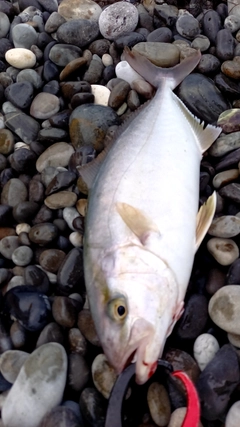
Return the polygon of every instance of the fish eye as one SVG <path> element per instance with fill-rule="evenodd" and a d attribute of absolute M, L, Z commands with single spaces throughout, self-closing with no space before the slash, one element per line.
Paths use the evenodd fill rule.
<path fill-rule="evenodd" d="M 122 295 L 121 297 L 117 297 L 109 301 L 108 305 L 107 306 L 107 310 L 108 314 L 112 320 L 119 322 L 123 321 L 126 317 L 128 312 L 127 307 L 126 300 Z"/>

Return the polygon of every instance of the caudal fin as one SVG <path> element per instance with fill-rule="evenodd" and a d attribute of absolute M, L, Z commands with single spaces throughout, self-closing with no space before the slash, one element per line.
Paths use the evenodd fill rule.
<path fill-rule="evenodd" d="M 135 51 L 130 51 L 129 47 L 124 47 L 124 55 L 126 60 L 134 70 L 138 72 L 143 78 L 155 87 L 159 87 L 163 80 L 167 79 L 169 86 L 172 90 L 179 85 L 186 76 L 196 67 L 200 60 L 201 56 L 200 51 L 196 51 L 196 54 L 190 56 L 185 59 L 180 63 L 173 67 L 169 68 L 162 68 L 155 65 L 149 61 L 146 57 Z"/>

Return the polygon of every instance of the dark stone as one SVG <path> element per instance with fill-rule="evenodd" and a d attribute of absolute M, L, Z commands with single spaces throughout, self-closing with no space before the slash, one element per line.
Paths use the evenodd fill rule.
<path fill-rule="evenodd" d="M 74 229 L 78 231 L 82 234 L 84 233 L 84 217 L 78 216 L 80 217 L 76 217 L 73 221 L 72 226 L 73 224 Z"/>
<path fill-rule="evenodd" d="M 63 251 L 56 249 L 47 249 L 42 252 L 40 256 L 39 261 L 40 264 L 43 269 L 53 273 L 57 273 L 58 270 L 64 259 L 66 255 Z"/>
<path fill-rule="evenodd" d="M 91 145 L 86 145 L 82 147 L 77 149 L 76 152 L 71 155 L 68 166 L 69 171 L 70 171 L 78 175 L 78 166 L 81 166 L 87 163 L 88 163 L 94 159 L 96 155 L 95 151 Z"/>
<path fill-rule="evenodd" d="M 176 332 L 178 336 L 182 339 L 196 339 L 205 329 L 208 318 L 208 302 L 205 296 L 196 294 L 193 294 L 186 303 L 185 307 L 184 312 L 176 328 Z"/>
<path fill-rule="evenodd" d="M 69 62 L 82 56 L 82 51 L 79 47 L 72 45 L 66 44 L 62 44 L 58 43 L 60 44 L 55 44 L 51 49 L 49 53 L 49 59 L 58 66 L 63 67 L 65 67 Z"/>
<path fill-rule="evenodd" d="M 61 141 L 68 139 L 68 134 L 64 129 L 49 127 L 51 128 L 42 129 L 39 131 L 38 136 L 38 141 L 43 142 L 53 143 Z"/>
<path fill-rule="evenodd" d="M 50 60 L 48 60 L 44 62 L 43 71 L 43 79 L 47 82 L 57 79 L 59 76 L 59 68 Z"/>
<path fill-rule="evenodd" d="M 40 143 L 36 141 L 32 142 L 31 141 L 30 147 L 31 149 L 38 157 L 45 151 L 46 147 L 45 147 Z"/>
<path fill-rule="evenodd" d="M 13 216 L 15 220 L 19 223 L 27 223 L 35 216 L 39 209 L 39 205 L 37 203 L 29 201 L 25 201 L 18 203 L 13 209 Z"/>
<path fill-rule="evenodd" d="M 56 239 L 58 235 L 58 231 L 57 227 L 53 224 L 49 223 L 39 223 L 41 224 L 37 224 L 32 227 L 29 233 L 29 239 L 34 243 L 42 245 L 45 245 L 51 242 Z"/>
<path fill-rule="evenodd" d="M 39 293 L 35 291 L 33 286 L 27 286 L 23 285 L 21 286 L 17 286 L 6 293 L 4 299 L 4 310 L 6 314 L 12 316 L 19 321 L 22 326 L 29 331 L 39 331 L 43 329 L 50 320 L 51 308 L 49 301 L 46 295 Z"/>
<path fill-rule="evenodd" d="M 47 205 L 42 205 L 36 216 L 34 218 L 32 222 L 34 223 L 32 224 L 39 224 L 52 221 L 53 217 L 53 211 L 46 206 Z"/>
<path fill-rule="evenodd" d="M 73 292 L 74 288 L 78 287 L 77 288 L 80 293 L 83 289 L 84 282 L 83 275 L 83 254 L 81 249 L 74 248 L 68 253 L 58 271 L 57 280 L 59 289 L 66 294 L 69 294 Z"/>
<path fill-rule="evenodd" d="M 25 345 L 27 337 L 27 332 L 25 328 L 17 321 L 14 321 L 11 326 L 10 331 L 10 335 L 13 345 L 15 349 L 21 349 Z"/>
<path fill-rule="evenodd" d="M 0 391 L 1 393 L 10 389 L 12 385 L 12 384 L 7 381 L 3 376 L 1 372 L 0 375 Z"/>
<path fill-rule="evenodd" d="M 220 73 L 216 75 L 214 79 L 216 85 L 219 89 L 222 92 L 231 97 L 238 98 L 240 97 L 240 83 L 237 81 L 228 77 L 222 73 Z"/>
<path fill-rule="evenodd" d="M 8 128 L 18 135 L 21 139 L 23 141 L 29 144 L 33 141 L 37 139 L 37 137 L 40 127 L 39 123 L 34 119 L 26 114 L 22 112 L 10 112 L 5 115 L 5 123 L 7 128 Z"/>
<path fill-rule="evenodd" d="M 87 81 L 90 84 L 97 84 L 101 78 L 104 67 L 102 61 L 93 57 L 93 58 L 90 63 L 88 68 L 83 77 L 83 80 Z"/>
<path fill-rule="evenodd" d="M 50 35 L 45 32 L 41 32 L 40 34 L 39 32 L 37 43 L 38 48 L 42 50 L 50 43 L 53 41 L 52 37 Z"/>
<path fill-rule="evenodd" d="M 34 93 L 34 88 L 32 84 L 32 83 L 25 81 L 26 82 L 14 83 L 5 89 L 5 96 L 8 101 L 12 102 L 12 104 L 21 109 L 25 109 L 29 107 L 33 99 Z"/>
<path fill-rule="evenodd" d="M 50 124 L 54 127 L 64 128 L 68 129 L 69 122 L 69 118 L 71 113 L 71 110 L 70 109 L 66 109 L 57 113 L 49 119 Z"/>
<path fill-rule="evenodd" d="M 5 38 L 1 38 L 0 41 L 0 59 L 4 60 L 5 58 L 5 53 L 10 49 L 14 48 L 13 44 L 12 43 L 9 39 Z"/>
<path fill-rule="evenodd" d="M 32 179 L 29 184 L 29 201 L 39 203 L 43 203 L 44 199 L 44 191 L 45 191 L 44 187 L 42 183 L 35 179 Z"/>
<path fill-rule="evenodd" d="M 240 284 L 240 257 L 233 262 L 229 268 L 226 278 L 227 285 L 236 284 Z"/>
<path fill-rule="evenodd" d="M 45 11 L 49 12 L 50 14 L 54 12 L 57 12 L 57 2 L 56 2 L 53 0 L 38 0 L 38 1 Z"/>
<path fill-rule="evenodd" d="M 201 373 L 197 382 L 197 388 L 201 403 L 202 415 L 206 420 L 216 420 L 224 416 L 226 413 L 231 395 L 239 382 L 239 367 L 237 355 L 233 348 L 230 344 L 226 344 L 217 352 L 215 356 Z"/>
<path fill-rule="evenodd" d="M 197 67 L 197 69 L 200 73 L 205 74 L 207 74 L 215 72 L 220 69 L 221 64 L 219 60 L 214 55 L 208 54 L 202 54 L 200 61 Z"/>
<path fill-rule="evenodd" d="M 58 426 L 65 427 L 79 427 L 83 426 L 83 424 L 79 425 L 79 420 L 77 416 L 70 408 L 62 406 L 57 406 L 47 413 L 44 417 L 39 425 L 39 427 L 54 427 Z"/>
<path fill-rule="evenodd" d="M 94 95 L 91 93 L 78 93 L 74 95 L 71 100 L 71 105 L 72 109 L 74 109 L 81 105 L 90 103 L 94 103 Z"/>
<path fill-rule="evenodd" d="M 219 163 L 216 164 L 215 168 L 216 172 L 220 172 L 219 171 L 232 168 L 232 166 L 237 165 L 240 160 L 240 148 L 239 148 L 227 154 L 221 159 Z"/>
<path fill-rule="evenodd" d="M 22 148 L 21 148 L 17 150 L 11 155 L 10 162 L 12 169 L 19 173 L 26 173 L 26 172 L 30 173 L 30 174 L 35 172 L 35 165 L 37 158 L 34 152 L 28 149 Z"/>
<path fill-rule="evenodd" d="M 35 290 L 41 293 L 46 294 L 48 293 L 49 289 L 49 280 L 47 274 L 35 265 L 28 265 L 24 270 L 24 278 L 26 285 L 30 285 L 34 287 Z"/>
<path fill-rule="evenodd" d="M 221 21 L 220 17 L 216 11 L 211 9 L 204 14 L 203 21 L 203 31 L 204 35 L 208 37 L 211 43 L 215 45 L 216 41 L 217 35 L 222 26 L 221 25 Z"/>
<path fill-rule="evenodd" d="M 70 186 L 76 179 L 76 174 L 67 171 L 65 172 L 59 172 L 52 180 L 47 187 L 45 192 L 46 196 L 47 196 L 54 193 L 58 191 L 66 188 Z"/>
<path fill-rule="evenodd" d="M 147 42 L 161 42 L 170 43 L 172 40 L 172 31 L 167 27 L 162 27 L 150 32 L 150 33 L 147 37 Z"/>
<path fill-rule="evenodd" d="M 220 114 L 224 111 L 230 108 L 230 104 L 223 96 L 217 87 L 216 87 L 211 79 L 201 74 L 194 73 L 189 75 L 188 75 L 180 85 L 178 91 L 178 95 L 183 102 L 184 102 L 191 112 L 201 119 L 209 123 L 215 124 L 217 121 Z"/>
<path fill-rule="evenodd" d="M 92 54 L 96 54 L 102 57 L 103 55 L 104 54 L 109 52 L 109 50 L 111 43 L 109 40 L 104 39 L 100 39 L 92 42 L 88 47 Z"/>
<path fill-rule="evenodd" d="M 63 43 L 72 44 L 82 48 L 86 46 L 97 38 L 99 34 L 99 27 L 97 22 L 84 19 L 73 19 L 66 22 L 59 27 L 57 31 L 57 37 L 59 41 Z"/>
<path fill-rule="evenodd" d="M 234 55 L 234 50 L 236 42 L 231 33 L 228 29 L 223 29 L 218 32 L 216 40 L 216 56 L 222 61 L 224 61 L 232 59 Z"/>
<path fill-rule="evenodd" d="M 6 157 L 2 154 L 0 154 L 0 172 L 1 172 L 5 169 L 7 168 L 7 161 Z"/>
<path fill-rule="evenodd" d="M 52 314 L 55 321 L 60 325 L 67 328 L 73 328 L 76 323 L 78 317 L 78 313 L 82 307 L 81 303 L 78 301 L 74 299 L 70 298 L 66 296 L 55 296 L 53 301 L 52 310 Z"/>
<path fill-rule="evenodd" d="M 77 353 L 71 353 L 68 357 L 68 378 L 67 383 L 70 388 L 75 391 L 78 392 L 82 391 L 83 389 L 86 385 L 90 377 L 90 370 L 86 361 L 84 357 L 81 355 Z"/>
<path fill-rule="evenodd" d="M 90 425 L 92 427 L 104 427 L 105 423 L 106 409 L 106 401 L 96 389 L 88 387 L 84 389 L 80 396 L 80 408 L 81 412 L 86 420 Z"/>
<path fill-rule="evenodd" d="M 65 82 L 60 84 L 62 93 L 64 98 L 68 101 L 70 101 L 74 94 L 75 95 L 77 93 L 83 93 L 87 92 L 91 93 L 91 86 L 88 82 L 82 81 L 78 81 L 74 82 Z"/>
<path fill-rule="evenodd" d="M 15 14 L 15 10 L 14 6 L 10 2 L 5 0 L 1 0 L 0 3 L 0 12 L 1 12 L 5 13 L 8 17 L 9 18 L 13 18 Z"/>
<path fill-rule="evenodd" d="M 112 90 L 109 98 L 108 105 L 113 108 L 116 109 L 118 109 L 123 103 L 126 99 L 128 94 L 131 89 L 130 84 L 124 81 L 121 81 L 115 85 Z"/>
<path fill-rule="evenodd" d="M 108 81 L 116 77 L 115 70 L 115 65 L 113 64 L 110 65 L 104 68 L 102 75 L 103 84 L 105 85 Z"/>
<path fill-rule="evenodd" d="M 60 86 L 58 81 L 56 80 L 51 80 L 43 86 L 42 91 L 43 92 L 45 92 L 58 96 L 60 90 Z"/>
<path fill-rule="evenodd" d="M 56 323 L 54 322 L 50 322 L 49 324 L 44 327 L 40 334 L 37 342 L 36 347 L 38 347 L 49 342 L 58 342 L 59 344 L 63 344 L 64 342 L 64 337 L 62 328 Z"/>
<path fill-rule="evenodd" d="M 135 32 L 131 32 L 129 33 L 121 36 L 114 40 L 115 46 L 119 49 L 123 49 L 125 46 L 132 47 L 136 44 L 141 42 L 145 42 L 146 40 L 146 39 L 142 34 Z"/>
<path fill-rule="evenodd" d="M 20 11 L 22 11 L 27 8 L 31 6 L 35 7 L 35 8 L 40 10 L 41 11 L 43 10 L 42 7 L 38 1 L 39 0 L 19 0 L 18 3 L 18 4 Z"/>
<path fill-rule="evenodd" d="M 12 221 L 12 207 L 7 205 L 0 204 L 0 226 L 3 227 L 10 225 L 11 225 Z"/>

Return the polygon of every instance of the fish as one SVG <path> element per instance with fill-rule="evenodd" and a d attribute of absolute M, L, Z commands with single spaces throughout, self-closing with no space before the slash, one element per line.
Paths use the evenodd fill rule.
<path fill-rule="evenodd" d="M 198 212 L 199 197 L 200 162 L 203 154 L 220 134 L 221 128 L 208 124 L 207 126 L 193 115 L 173 91 L 180 83 L 197 65 L 202 54 L 198 51 L 172 68 L 157 67 L 144 56 L 125 47 L 125 59 L 133 69 L 157 89 L 153 98 L 142 107 L 121 129 L 113 142 L 91 162 L 81 168 L 80 173 L 89 188 L 89 196 L 84 239 L 84 270 L 86 287 L 90 308 L 98 336 L 107 359 L 119 375 L 130 362 L 136 363 L 135 379 L 138 384 L 143 384 L 155 373 L 158 358 L 162 355 L 166 340 L 184 309 L 184 300 L 191 272 L 195 254 L 208 230 L 215 212 L 216 204 L 216 193 L 212 194 Z"/>

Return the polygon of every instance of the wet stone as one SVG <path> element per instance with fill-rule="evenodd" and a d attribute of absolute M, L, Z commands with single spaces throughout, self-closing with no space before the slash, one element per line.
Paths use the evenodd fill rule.
<path fill-rule="evenodd" d="M 74 151 L 73 147 L 69 144 L 64 142 L 60 142 L 54 144 L 45 150 L 39 157 L 36 163 L 36 167 L 38 171 L 38 172 L 42 172 L 46 167 L 50 166 L 57 167 L 61 166 L 66 167 L 71 156 L 74 152 Z"/>
<path fill-rule="evenodd" d="M 81 332 L 86 339 L 88 341 L 93 345 L 98 346 L 96 347 L 101 347 L 101 345 L 98 337 L 96 331 L 93 320 L 89 309 L 84 309 L 82 310 L 81 310 L 78 316 L 78 327 Z"/>
<path fill-rule="evenodd" d="M 39 336 L 36 344 L 36 348 L 37 348 L 44 344 L 51 342 L 56 342 L 60 344 L 63 344 L 64 340 L 63 330 L 62 329 L 58 324 L 54 322 L 50 322 L 43 328 Z"/>
<path fill-rule="evenodd" d="M 5 184 L 2 190 L 1 199 L 1 203 L 5 205 L 8 205 L 13 207 L 17 205 L 17 204 L 26 200 L 27 198 L 27 189 L 25 185 L 24 185 L 22 181 L 16 178 L 12 178 Z"/>
<path fill-rule="evenodd" d="M 54 115 L 49 119 L 50 124 L 54 127 L 64 128 L 68 129 L 69 119 L 71 112 L 71 110 L 70 109 L 67 109 L 60 111 Z"/>
<path fill-rule="evenodd" d="M 77 286 L 80 293 L 83 285 L 83 259 L 82 250 L 74 248 L 68 254 L 65 258 L 58 271 L 58 281 L 59 287 L 61 291 L 68 294 L 73 291 L 73 289 Z"/>
<path fill-rule="evenodd" d="M 16 286 L 5 294 L 4 301 L 4 310 L 9 316 L 13 316 L 23 327 L 29 331 L 38 331 L 42 330 L 44 326 L 48 323 L 50 319 L 51 307 L 47 296 L 36 292 L 32 286 L 19 285 L 21 286 Z"/>
<path fill-rule="evenodd" d="M 53 273 L 57 273 L 58 270 L 65 257 L 65 253 L 63 251 L 56 249 L 47 249 L 41 253 L 39 260 L 39 262 L 43 269 L 47 270 Z"/>
<path fill-rule="evenodd" d="M 6 127 L 18 135 L 21 140 L 29 144 L 33 141 L 37 139 L 37 137 L 40 127 L 39 123 L 31 117 L 26 114 L 22 112 L 8 112 L 10 113 L 5 114 L 5 121 Z"/>
<path fill-rule="evenodd" d="M 42 129 L 39 131 L 38 138 L 39 141 L 45 143 L 55 143 L 64 140 L 68 139 L 68 135 L 66 131 L 62 129 L 50 127 L 46 129 Z"/>
<path fill-rule="evenodd" d="M 67 359 L 65 351 L 63 347 L 56 343 L 48 343 L 35 350 L 29 357 L 24 364 L 3 406 L 2 413 L 2 418 L 6 426 L 12 427 L 16 427 L 22 424 L 28 427 L 37 427 L 46 413 L 59 404 L 62 399 L 65 385 L 67 370 Z M 14 414 L 12 410 L 14 404 Z"/>
<path fill-rule="evenodd" d="M 51 60 L 47 60 L 44 62 L 43 69 L 43 79 L 47 82 L 53 81 L 57 79 L 59 76 L 59 69 Z M 43 88 L 43 92 L 47 92 L 51 94 L 52 90 L 56 90 L 56 84 L 52 84 L 46 88 L 48 88 L 48 90 L 47 90 Z M 51 92 L 50 90 L 51 87 Z"/>
<path fill-rule="evenodd" d="M 184 37 L 188 39 L 193 40 L 200 32 L 200 28 L 198 20 L 188 13 L 184 13 L 180 15 L 179 16 L 176 22 L 176 28 L 179 34 Z"/>
<path fill-rule="evenodd" d="M 220 114 L 229 108 L 229 103 L 223 96 L 219 90 L 214 84 L 211 79 L 201 74 L 193 73 L 185 78 L 183 82 L 180 85 L 178 91 L 178 95 L 182 101 L 183 101 L 193 114 L 205 121 L 209 123 L 216 123 Z"/>
<path fill-rule="evenodd" d="M 223 197 L 225 197 L 237 203 L 240 203 L 240 184 L 236 183 L 230 183 L 222 188 L 221 190 L 220 188 L 219 194 Z"/>
<path fill-rule="evenodd" d="M 96 427 L 103 427 L 105 422 L 106 410 L 106 401 L 96 389 L 92 387 L 88 387 L 83 390 L 80 396 L 80 408 L 81 412 L 86 420 L 92 425 Z"/>
<path fill-rule="evenodd" d="M 62 296 L 55 296 L 54 299 L 52 307 L 52 314 L 55 321 L 61 326 L 69 328 L 72 328 L 75 324 L 77 320 L 79 309 L 80 311 L 80 306 L 79 302 L 75 300 L 68 297 Z"/>
<path fill-rule="evenodd" d="M 162 67 L 171 67 L 175 65 L 179 62 L 179 49 L 175 45 L 167 43 L 155 42 L 142 42 L 134 46 L 133 51 L 136 51 L 145 56 L 152 62 L 156 65 Z"/>
<path fill-rule="evenodd" d="M 227 95 L 232 97 L 233 98 L 238 98 L 240 95 L 240 86 L 239 82 L 228 77 L 224 74 L 222 73 L 220 73 L 216 75 L 214 79 L 215 83 L 220 90 Z"/>
<path fill-rule="evenodd" d="M 69 127 L 71 141 L 75 148 L 80 147 L 83 145 L 92 145 L 94 149 L 101 150 L 103 147 L 103 142 L 107 131 L 110 126 L 119 124 L 119 119 L 116 113 L 109 107 L 98 105 L 94 105 L 88 104 L 77 107 L 70 116 Z"/>
<path fill-rule="evenodd" d="M 83 48 L 97 38 L 99 34 L 99 27 L 97 22 L 92 21 L 85 19 L 72 19 L 63 24 L 58 28 L 57 32 L 57 36 L 58 40 L 62 43 L 72 44 L 78 47 Z"/>
<path fill-rule="evenodd" d="M 240 58 L 239 56 L 235 56 L 232 61 L 226 60 L 223 63 L 221 67 L 221 71 L 227 76 L 234 79 L 239 79 L 240 77 L 239 67 L 240 63 Z"/>
<path fill-rule="evenodd" d="M 217 33 L 218 35 L 219 30 L 221 30 L 221 20 L 219 14 L 214 10 L 209 10 L 204 14 L 203 21 L 203 31 L 204 35 L 208 37 L 211 43 L 214 44 L 216 43 Z"/>
<path fill-rule="evenodd" d="M 88 382 L 90 377 L 90 370 L 86 361 L 84 357 L 81 355 L 77 353 L 71 353 L 73 354 L 69 354 L 68 363 L 68 378 L 67 382 L 69 387 L 73 390 L 78 392 L 83 390 L 84 388 Z"/>
<path fill-rule="evenodd" d="M 29 353 L 17 350 L 8 350 L 1 355 L 0 365 L 0 369 L 2 374 L 7 381 L 11 383 L 14 383 L 17 377 L 22 366 L 25 362 L 29 356 Z"/>
<path fill-rule="evenodd" d="M 83 335 L 78 328 L 71 328 L 68 333 L 68 340 L 70 351 L 70 352 L 75 353 L 82 354 L 80 355 L 85 356 L 87 349 L 87 342 Z"/>
<path fill-rule="evenodd" d="M 79 58 L 82 54 L 82 50 L 78 47 L 73 45 L 59 44 L 55 44 L 51 49 L 49 53 L 49 59 L 58 66 L 63 67 L 64 67 L 73 60 Z"/>
<path fill-rule="evenodd" d="M 60 107 L 59 99 L 54 95 L 47 93 L 39 93 L 34 99 L 32 103 L 30 108 L 30 112 L 31 116 L 32 116 L 39 119 L 46 119 L 50 117 L 54 114 L 58 112 Z"/>
<path fill-rule="evenodd" d="M 237 354 L 230 345 L 224 345 L 216 354 L 215 356 L 200 375 L 197 384 L 198 393 L 201 401 L 202 415 L 206 420 L 215 420 L 220 418 L 226 411 L 231 394 L 236 387 L 239 381 L 239 370 Z"/>
<path fill-rule="evenodd" d="M 203 54 L 197 67 L 197 69 L 200 73 L 205 74 L 207 74 L 215 72 L 220 69 L 221 64 L 219 60 L 214 55 L 208 54 Z"/>
<path fill-rule="evenodd" d="M 49 287 L 49 280 L 46 273 L 36 266 L 34 265 L 28 265 L 24 270 L 24 280 L 26 285 L 30 285 L 34 287 L 35 290 L 39 292 L 44 294 L 48 293 Z"/>
<path fill-rule="evenodd" d="M 194 355 L 195 360 L 196 360 L 201 371 L 203 371 L 209 362 L 214 358 L 216 354 L 219 349 L 219 345 L 218 342 L 214 336 L 210 334 L 206 333 L 198 336 L 194 343 L 193 349 Z"/>
<path fill-rule="evenodd" d="M 11 155 L 10 162 L 12 169 L 19 173 L 23 173 L 26 171 L 30 172 L 28 173 L 33 173 L 35 170 L 36 155 L 31 150 L 23 148 L 21 148 L 17 150 Z"/>
<path fill-rule="evenodd" d="M 29 239 L 34 243 L 42 245 L 45 245 L 51 242 L 55 239 L 56 239 L 58 234 L 58 230 L 56 226 L 54 224 L 48 223 L 41 223 L 43 224 L 38 224 L 33 226 L 30 231 L 29 234 Z"/>
<path fill-rule="evenodd" d="M 218 32 L 216 40 L 216 56 L 222 61 L 224 61 L 232 59 L 234 55 L 235 41 L 231 33 L 228 29 L 223 29 Z"/>
<path fill-rule="evenodd" d="M 157 42 L 170 43 L 172 40 L 172 31 L 167 27 L 160 27 L 162 28 L 158 28 L 150 33 L 147 37 L 147 41 L 150 42 Z"/>
<path fill-rule="evenodd" d="M 45 199 L 44 202 L 47 207 L 51 209 L 59 209 L 67 207 L 74 206 L 77 200 L 77 195 L 74 193 L 70 191 L 61 191 L 56 193 L 52 194 Z"/>
<path fill-rule="evenodd" d="M 171 406 L 167 391 L 163 385 L 156 382 L 154 382 L 148 387 L 147 397 L 148 405 L 152 419 L 158 426 L 163 426 L 168 424 L 170 420 L 171 410 Z"/>
<path fill-rule="evenodd" d="M 37 203 L 30 201 L 23 201 L 14 206 L 13 212 L 13 216 L 15 220 L 19 223 L 26 222 L 30 221 L 39 210 L 39 206 Z"/>
<path fill-rule="evenodd" d="M 176 331 L 177 335 L 182 339 L 196 339 L 198 335 L 202 333 L 205 328 L 207 321 L 207 308 L 208 306 L 206 297 L 202 295 L 193 294 L 185 304 L 184 312 L 177 326 Z"/>
<path fill-rule="evenodd" d="M 32 222 L 35 226 L 35 224 L 40 224 L 45 222 L 49 222 L 53 220 L 53 211 L 46 206 L 44 205 L 42 205 L 40 209 L 36 215 L 33 219 Z"/>
<path fill-rule="evenodd" d="M 14 147 L 14 137 L 11 131 L 7 129 L 0 129 L 0 153 L 4 155 L 8 155 L 9 154 L 13 151 Z M 3 160 L 2 170 L 5 168 L 3 167 L 5 162 Z"/>
<path fill-rule="evenodd" d="M 210 253 L 215 259 L 218 263 L 224 266 L 226 266 L 232 264 L 239 256 L 239 250 L 237 244 L 231 239 L 226 239 L 214 237 L 210 239 L 207 243 L 207 248 Z"/>
<path fill-rule="evenodd" d="M 218 126 L 222 127 L 224 133 L 230 133 L 235 132 L 240 130 L 239 120 L 240 118 L 240 109 L 238 108 L 234 108 L 225 111 L 221 113 L 219 117 L 217 122 Z"/>
<path fill-rule="evenodd" d="M 34 28 L 26 23 L 16 24 L 12 29 L 12 37 L 13 43 L 15 48 L 19 48 L 30 49 L 32 45 L 36 45 L 37 43 L 38 34 Z"/>
<path fill-rule="evenodd" d="M 12 254 L 12 261 L 13 261 L 15 265 L 22 266 L 26 266 L 30 264 L 33 257 L 33 252 L 31 248 L 27 246 L 21 246 L 18 248 L 16 248 Z"/>
<path fill-rule="evenodd" d="M 79 420 L 76 414 L 69 408 L 61 406 L 54 407 L 51 411 L 46 414 L 39 425 L 39 427 L 54 427 L 58 425 L 58 426 L 65 427 L 77 427 L 81 424 L 79 424 Z"/>
<path fill-rule="evenodd" d="M 137 25 L 138 21 L 138 12 L 135 6 L 129 3 L 121 1 L 111 5 L 104 9 L 99 18 L 99 28 L 101 33 L 103 37 L 109 40 L 113 40 L 132 31 L 134 31 Z"/>

